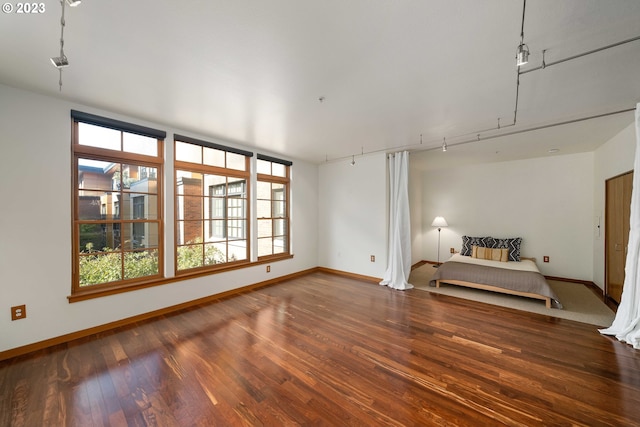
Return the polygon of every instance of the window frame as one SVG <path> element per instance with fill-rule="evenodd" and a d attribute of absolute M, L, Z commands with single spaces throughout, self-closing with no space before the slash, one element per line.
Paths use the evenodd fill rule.
<path fill-rule="evenodd" d="M 70 152 L 71 174 L 71 264 L 72 273 L 71 293 L 67 298 L 70 303 L 161 285 L 277 261 L 293 257 L 291 249 L 291 200 L 290 167 L 286 168 L 286 177 L 258 174 L 253 156 L 291 166 L 290 162 L 231 147 L 224 146 L 174 134 L 174 156 L 172 165 L 164 158 L 166 147 L 166 132 L 130 123 L 78 111 L 71 110 L 71 148 Z M 242 177 L 247 190 L 244 197 L 247 256 L 245 260 L 216 264 L 202 268 L 177 271 L 177 246 L 178 232 L 176 223 L 177 197 L 177 172 L 180 167 L 175 160 L 175 144 L 177 140 L 189 143 L 195 141 L 200 145 L 244 155 L 244 159 L 237 156 L 225 157 L 233 167 L 240 168 L 244 160 L 244 170 L 222 168 L 216 172 L 216 167 L 207 165 L 203 173 Z M 105 224 L 104 229 L 115 231 L 107 242 L 113 245 L 130 245 L 118 251 L 122 254 L 134 250 L 135 241 L 124 243 L 128 232 L 133 233 L 133 223 L 137 221 L 157 223 L 157 236 L 152 234 L 150 245 L 144 244 L 143 250 L 155 251 L 157 255 L 157 274 L 129 279 L 120 279 L 128 274 L 124 266 L 120 273 L 120 278 L 115 281 L 80 287 L 80 246 L 84 240 L 100 245 L 105 242 L 87 240 L 87 235 L 79 227 L 80 222 L 90 220 L 93 215 Z M 258 220 L 253 212 L 256 206 L 255 186 L 260 179 L 286 182 L 286 216 L 287 252 L 257 257 L 257 235 L 253 232 Z M 103 163 L 95 170 L 100 181 L 91 183 L 91 176 L 84 182 L 79 181 L 86 172 L 79 165 L 80 158 L 117 164 L 123 174 L 120 178 L 122 184 L 127 164 L 131 167 L 132 188 L 137 178 L 154 180 L 155 189 L 127 189 L 125 185 L 113 188 L 102 180 L 114 178 Z M 120 132 L 120 142 L 112 144 L 107 140 L 98 143 L 80 144 L 79 123 L 99 126 Z M 151 208 L 146 199 L 144 208 L 139 205 L 139 212 L 144 212 L 145 218 L 135 219 L 133 215 L 133 199 L 116 200 L 108 197 L 102 201 L 102 193 L 107 197 L 113 190 L 122 195 L 151 195 L 157 198 L 157 206 Z M 123 136 L 123 132 L 149 137 L 156 139 L 155 151 L 146 148 L 135 138 Z M 174 210 L 174 230 L 165 236 L 166 212 L 171 210 L 172 205 Z M 170 175 L 174 179 L 174 194 L 168 193 Z M 87 214 L 84 205 L 94 199 L 94 205 Z M 173 255 L 174 272 L 165 271 L 170 262 Z M 169 256 L 168 248 L 174 239 L 174 252 Z M 195 164 L 189 162 L 189 168 L 181 168 L 189 171 Z M 218 159 L 215 155 L 209 159 L 215 163 Z M 125 230 L 119 224 L 126 224 L 129 228 Z M 126 266 L 124 254 L 121 265 Z M 82 194 L 85 189 L 93 193 Z M 234 184 L 227 179 L 227 185 Z M 85 196 L 90 196 L 81 203 Z M 83 190 L 82 183 L 87 185 Z M 154 169 L 157 176 L 152 175 Z"/>
<path fill-rule="evenodd" d="M 252 240 L 251 227 L 251 159 L 254 153 L 181 135 L 174 134 L 174 231 L 174 273 L 176 277 L 188 276 L 196 274 L 211 273 L 247 266 L 251 264 L 251 244 Z M 224 235 L 216 238 L 215 242 L 224 242 L 226 249 L 225 256 L 228 261 L 219 263 L 206 264 L 204 251 L 207 239 L 213 239 L 213 222 L 218 220 L 209 213 L 209 218 L 205 218 L 204 210 L 198 221 L 202 221 L 203 227 L 201 234 L 204 242 L 196 244 L 203 246 L 203 263 L 199 266 L 179 270 L 178 248 L 188 246 L 185 242 L 179 243 L 180 237 L 180 222 L 185 221 L 179 219 L 179 206 L 178 175 L 179 171 L 183 171 L 205 175 L 214 175 L 226 178 L 224 184 L 225 190 L 223 197 L 218 197 L 222 202 Z M 230 238 L 225 226 L 230 220 L 227 216 L 230 198 L 237 198 L 228 194 L 228 188 L 231 184 L 229 178 L 239 178 L 244 180 L 244 193 L 245 213 L 244 238 Z M 204 164 L 204 148 L 210 148 L 225 152 L 225 166 L 227 165 L 228 153 L 244 156 L 244 170 L 229 168 Z M 176 154 L 177 142 L 191 144 L 201 149 L 200 163 L 178 160 Z M 244 259 L 234 260 L 228 260 L 229 254 L 229 241 L 244 240 L 246 245 Z M 208 186 L 203 181 L 201 189 L 202 206 L 205 210 L 205 204 L 212 204 L 208 208 L 212 208 L 216 199 L 211 190 L 215 185 Z M 205 230 L 205 223 L 209 223 L 209 234 Z"/>
<path fill-rule="evenodd" d="M 260 246 L 260 239 L 267 239 L 267 237 L 260 237 L 257 231 L 256 236 L 258 244 L 256 250 L 256 256 L 258 261 L 267 261 L 283 259 L 292 257 L 291 244 L 291 167 L 293 163 L 289 161 L 261 154 L 257 154 L 257 160 L 262 161 L 271 162 L 270 169 L 273 174 L 273 163 L 283 165 L 285 169 L 285 176 L 281 176 L 270 174 L 258 173 L 256 167 L 256 185 L 260 182 L 267 182 L 270 184 L 281 184 L 284 186 L 285 204 L 284 215 L 280 217 L 273 216 L 273 203 L 270 210 L 271 212 L 271 217 L 258 217 L 258 213 L 256 213 L 256 222 L 269 219 L 272 221 L 271 228 L 272 232 L 270 237 L 272 246 L 273 247 L 276 235 L 274 233 L 276 228 L 275 221 L 284 219 L 286 223 L 285 231 L 286 243 L 286 251 L 260 256 L 258 251 Z M 256 204 L 261 200 L 268 200 L 256 198 Z M 276 199 L 270 198 L 271 203 Z M 256 187 L 256 194 L 259 192 Z"/>
<path fill-rule="evenodd" d="M 163 151 L 166 132 L 87 113 L 71 110 L 71 128 L 72 142 L 71 146 L 72 182 L 71 195 L 72 213 L 71 218 L 72 234 L 72 281 L 70 301 L 84 299 L 93 295 L 101 296 L 139 288 L 160 281 L 164 276 L 164 269 L 163 184 L 164 164 Z M 81 193 L 88 190 L 80 180 L 80 159 L 93 160 L 113 163 L 117 165 L 135 165 L 139 167 L 153 168 L 157 170 L 155 181 L 156 188 L 154 193 L 143 192 L 156 197 L 155 218 L 138 219 L 133 217 L 124 218 L 119 202 L 113 207 L 119 210 L 112 218 L 102 218 L 103 207 L 100 205 L 101 219 L 81 219 L 80 208 Z M 157 242 L 152 251 L 157 254 L 157 273 L 141 277 L 125 278 L 126 274 L 125 254 L 139 252 L 140 248 L 135 248 L 120 244 L 120 249 L 112 251 L 121 255 L 121 279 L 108 282 L 80 286 L 80 260 L 82 256 L 80 251 L 81 229 L 82 224 L 101 224 L 114 226 L 113 230 L 120 230 L 130 224 L 132 230 L 140 227 L 135 224 L 155 224 L 158 230 Z M 83 145 L 79 139 L 79 124 L 84 124 L 107 128 L 120 132 L 120 150 Z M 124 151 L 124 133 L 139 135 L 156 139 L 156 156 Z M 121 188 L 113 191 L 122 195 L 130 194 L 132 199 L 144 193 L 128 192 Z M 103 191 L 96 188 L 95 191 Z"/>

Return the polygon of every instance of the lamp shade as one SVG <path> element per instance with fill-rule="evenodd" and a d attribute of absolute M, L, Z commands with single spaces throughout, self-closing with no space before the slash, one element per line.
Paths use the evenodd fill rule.
<path fill-rule="evenodd" d="M 441 216 L 436 216 L 431 225 L 433 227 L 447 227 L 448 225 L 445 219 Z"/>

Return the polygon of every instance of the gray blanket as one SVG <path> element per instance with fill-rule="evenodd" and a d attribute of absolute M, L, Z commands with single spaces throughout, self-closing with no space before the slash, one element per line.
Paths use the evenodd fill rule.
<path fill-rule="evenodd" d="M 430 286 L 435 286 L 436 279 L 446 283 L 447 279 L 452 280 L 457 280 L 493 286 L 512 290 L 540 295 L 551 298 L 551 303 L 552 307 L 561 309 L 562 305 L 559 301 L 557 296 L 553 290 L 548 284 L 542 274 L 537 272 L 506 269 L 451 261 L 441 264 L 432 277 L 430 282 Z"/>

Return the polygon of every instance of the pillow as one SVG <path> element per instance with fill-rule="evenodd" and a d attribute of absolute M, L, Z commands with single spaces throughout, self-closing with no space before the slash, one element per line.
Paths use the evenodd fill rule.
<path fill-rule="evenodd" d="M 522 238 L 518 237 L 516 238 L 508 238 L 502 239 L 494 238 L 493 248 L 504 248 L 509 249 L 509 261 L 521 262 L 520 249 Z"/>
<path fill-rule="evenodd" d="M 479 247 L 474 245 L 472 248 L 472 257 L 474 258 L 491 260 L 496 261 L 505 262 L 509 261 L 509 249 L 505 248 L 497 248 Z"/>
<path fill-rule="evenodd" d="M 467 256 L 471 256 L 472 250 L 472 246 L 484 247 L 488 247 L 490 248 L 494 246 L 494 239 L 490 237 L 478 237 L 462 236 L 462 245 L 460 255 Z"/>

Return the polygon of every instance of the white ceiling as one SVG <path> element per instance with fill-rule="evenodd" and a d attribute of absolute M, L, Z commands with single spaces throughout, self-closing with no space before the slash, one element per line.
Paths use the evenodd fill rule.
<path fill-rule="evenodd" d="M 320 163 L 367 153 L 405 148 L 420 150 L 439 147 L 446 137 L 448 161 L 499 156 L 506 159 L 544 156 L 549 148 L 558 148 L 562 154 L 592 150 L 634 121 L 632 112 L 493 139 L 483 138 L 631 108 L 640 100 L 640 40 L 521 75 L 516 122 L 513 126 L 517 72 L 514 55 L 520 38 L 523 2 L 514 0 L 199 0 L 184 1 L 131 0 L 86 0 L 76 8 L 66 7 L 65 52 L 71 65 L 64 70 L 62 91 L 58 91 L 58 73 L 48 59 L 59 54 L 60 2 L 47 0 L 43 14 L 19 15 L 15 13 L 0 15 L 0 83 L 26 89 L 191 132 L 196 136 L 219 138 L 285 156 Z M 640 0 L 529 0 L 526 5 L 524 37 L 531 51 L 530 63 L 522 67 L 523 72 L 541 64 L 543 48 L 548 63 L 640 36 Z M 460 144 L 476 137 L 480 133 L 481 142 Z M 496 126 L 500 118 L 501 130 L 480 132 Z"/>

